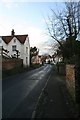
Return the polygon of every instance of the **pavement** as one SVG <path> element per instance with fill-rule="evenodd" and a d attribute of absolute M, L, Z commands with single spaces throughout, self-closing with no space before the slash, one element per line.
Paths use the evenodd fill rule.
<path fill-rule="evenodd" d="M 75 108 L 75 106 L 72 100 L 70 95 L 69 94 L 67 89 L 66 84 L 65 76 L 61 75 L 58 74 L 55 68 L 54 68 L 50 74 L 50 76 L 45 85 L 40 95 L 34 111 L 32 115 L 32 117 L 33 119 L 38 118 L 77 118 L 77 114 L 78 114 Z"/>

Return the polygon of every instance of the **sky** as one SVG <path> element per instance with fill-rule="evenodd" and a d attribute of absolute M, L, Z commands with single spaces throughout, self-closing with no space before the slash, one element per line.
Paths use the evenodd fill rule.
<path fill-rule="evenodd" d="M 15 2 L 15 0 L 11 2 L 11 0 L 1 0 L 0 5 L 0 36 L 7 35 L 11 35 L 11 30 L 14 29 L 16 35 L 23 34 L 27 34 L 29 35 L 30 45 L 32 47 L 36 46 L 37 47 L 39 48 L 40 54 L 46 54 L 44 53 L 53 54 L 53 50 L 52 52 L 50 44 L 52 44 L 52 42 L 50 38 L 47 34 L 45 21 L 44 20 L 44 16 L 47 20 L 47 17 L 50 13 L 51 12 L 50 8 L 53 8 L 54 10 L 58 9 L 62 7 L 62 3 L 60 2 L 61 3 L 49 2 Z M 56 3 L 59 6 L 57 7 L 56 8 Z"/>

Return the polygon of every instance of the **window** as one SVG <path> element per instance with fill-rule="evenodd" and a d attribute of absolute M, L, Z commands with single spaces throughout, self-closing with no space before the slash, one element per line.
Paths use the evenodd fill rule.
<path fill-rule="evenodd" d="M 12 47 L 12 51 L 15 51 L 16 49 L 16 45 L 13 45 Z"/>
<path fill-rule="evenodd" d="M 28 58 L 26 56 L 26 64 L 28 64 Z"/>
<path fill-rule="evenodd" d="M 16 39 L 14 39 L 14 44 L 16 41 Z"/>
<path fill-rule="evenodd" d="M 28 55 L 28 47 L 26 47 L 26 52 Z"/>

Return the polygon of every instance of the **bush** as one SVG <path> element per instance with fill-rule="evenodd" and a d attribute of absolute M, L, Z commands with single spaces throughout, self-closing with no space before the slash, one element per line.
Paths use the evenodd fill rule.
<path fill-rule="evenodd" d="M 34 68 L 38 68 L 42 66 L 41 64 L 33 64 L 29 67 L 36 69 Z"/>
<path fill-rule="evenodd" d="M 66 67 L 65 69 L 66 65 L 64 62 L 60 62 L 56 64 L 57 70 L 59 74 L 61 74 L 65 75 Z"/>

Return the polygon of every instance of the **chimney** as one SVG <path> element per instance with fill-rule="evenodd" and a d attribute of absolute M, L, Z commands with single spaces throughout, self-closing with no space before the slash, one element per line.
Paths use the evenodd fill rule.
<path fill-rule="evenodd" d="M 15 34 L 14 29 L 12 29 L 11 34 L 13 37 Z"/>

